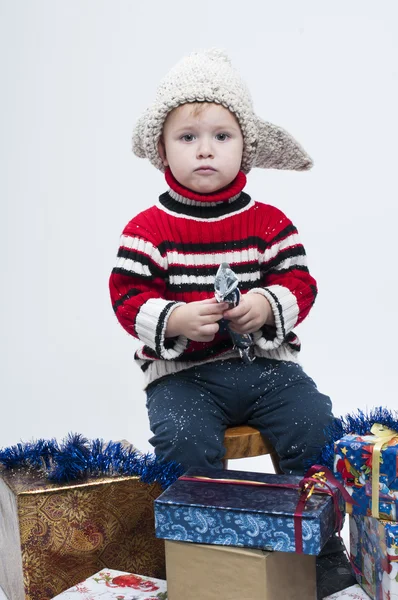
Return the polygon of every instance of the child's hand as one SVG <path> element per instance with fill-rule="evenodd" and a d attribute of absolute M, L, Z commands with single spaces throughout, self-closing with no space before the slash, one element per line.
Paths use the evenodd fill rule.
<path fill-rule="evenodd" d="M 229 328 L 235 332 L 243 334 L 248 334 L 256 332 L 265 324 L 274 325 L 274 315 L 270 304 L 266 298 L 260 293 L 253 293 L 242 296 L 238 306 L 224 312 L 224 318 L 230 321 Z"/>
<path fill-rule="evenodd" d="M 177 307 L 171 314 L 168 320 L 166 331 L 166 337 L 174 337 L 179 335 L 183 335 L 192 341 L 203 342 L 209 342 L 213 340 L 219 329 L 218 321 L 222 319 L 223 313 L 229 305 L 226 303 L 218 303 L 215 298 L 193 302 Z"/>

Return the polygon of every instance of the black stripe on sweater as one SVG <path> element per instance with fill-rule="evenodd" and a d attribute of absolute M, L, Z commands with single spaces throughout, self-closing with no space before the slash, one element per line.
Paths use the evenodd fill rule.
<path fill-rule="evenodd" d="M 124 269 L 122 268 L 116 267 L 112 269 L 112 274 L 116 274 L 130 277 L 147 282 L 148 281 L 153 281 L 154 277 L 153 273 L 148 275 L 143 274 L 139 274 L 135 272 Z M 160 277 L 164 280 L 164 271 Z"/>
<path fill-rule="evenodd" d="M 274 237 L 269 240 L 268 243 L 269 246 L 275 244 L 275 243 L 284 239 L 293 234 L 297 234 L 298 232 L 296 228 L 293 224 L 290 224 L 287 226 Z"/>
<path fill-rule="evenodd" d="M 120 247 L 118 251 L 117 257 L 122 258 L 129 259 L 140 263 L 146 266 L 148 266 L 152 273 L 164 278 L 166 271 L 162 268 L 146 254 Z"/>
<path fill-rule="evenodd" d="M 270 270 L 276 269 L 278 265 L 287 259 L 290 258 L 302 256 L 307 256 L 304 248 L 302 245 L 298 245 L 279 252 L 276 257 L 265 263 L 261 265 L 264 271 L 268 272 Z M 288 270 L 291 270 L 291 268 L 300 268 L 292 264 Z"/>
<path fill-rule="evenodd" d="M 286 336 L 286 334 L 284 322 L 282 305 L 281 305 L 277 296 L 268 288 L 267 289 L 268 294 L 272 297 L 276 305 L 279 314 L 282 331 L 282 334 L 284 340 Z"/>
<path fill-rule="evenodd" d="M 136 288 L 130 288 L 127 293 L 120 297 L 113 305 L 113 309 L 115 313 L 116 313 L 119 307 L 124 304 L 125 301 L 141 293 L 141 290 L 140 290 Z"/>
<path fill-rule="evenodd" d="M 250 248 L 255 248 L 262 252 L 264 252 L 269 245 L 266 241 L 259 237 L 255 236 L 250 236 L 240 240 L 233 240 L 220 242 L 198 243 L 181 243 L 167 240 L 159 244 L 158 249 L 162 256 L 166 256 L 167 252 L 173 250 L 187 254 L 195 253 L 200 254 L 213 254 L 222 251 L 229 251 L 246 250 Z"/>
<path fill-rule="evenodd" d="M 301 344 L 298 338 L 294 332 L 295 331 L 290 331 L 287 335 L 284 341 L 292 350 L 296 352 L 300 352 L 301 348 Z"/>
<path fill-rule="evenodd" d="M 179 284 L 168 282 L 167 287 L 168 291 L 175 293 L 203 292 L 210 292 L 214 293 L 214 284 L 202 283 L 195 282 L 193 283 L 183 283 Z M 240 291 L 243 293 L 255 287 L 259 287 L 261 284 L 263 278 L 259 277 L 254 280 L 249 282 L 240 282 L 239 287 Z"/>
<path fill-rule="evenodd" d="M 168 268 L 168 275 L 171 276 L 179 275 L 194 276 L 203 276 L 216 275 L 219 265 L 207 266 L 209 265 L 194 265 L 190 266 L 182 265 L 173 265 Z M 233 265 L 232 267 L 234 274 L 247 273 L 259 273 L 260 269 L 260 266 L 257 260 L 255 262 Z"/>
<path fill-rule="evenodd" d="M 231 214 L 242 209 L 250 203 L 251 197 L 244 192 L 241 192 L 240 197 L 231 203 L 223 202 L 215 206 L 206 206 L 206 202 L 201 206 L 195 206 L 179 202 L 173 199 L 167 191 L 159 197 L 159 203 L 167 209 L 167 210 L 175 213 L 198 218 L 205 219 L 215 218 Z"/>
<path fill-rule="evenodd" d="M 299 265 L 292 265 L 288 268 L 280 269 L 276 269 L 264 270 L 264 275 L 268 276 L 271 275 L 279 275 L 289 273 L 291 273 L 295 271 L 301 271 L 306 273 L 310 273 L 307 266 Z"/>
<path fill-rule="evenodd" d="M 272 239 L 267 241 L 260 237 L 256 236 L 249 236 L 245 238 L 237 240 L 232 240 L 219 242 L 183 243 L 167 240 L 159 244 L 158 249 L 161 255 L 165 257 L 168 251 L 176 251 L 187 254 L 193 253 L 202 254 L 210 254 L 222 251 L 226 252 L 231 251 L 247 250 L 251 248 L 254 248 L 263 253 L 269 247 L 293 234 L 297 233 L 296 229 L 293 225 L 289 225 Z"/>
<path fill-rule="evenodd" d="M 158 322 L 156 327 L 155 340 L 155 349 L 157 357 L 161 357 L 162 346 L 161 343 L 161 336 L 164 326 L 165 319 L 172 307 L 178 303 L 174 302 L 170 302 L 170 303 L 166 305 L 159 315 Z"/>
<path fill-rule="evenodd" d="M 185 354 L 184 354 L 177 360 L 181 360 L 185 362 L 199 362 L 207 359 L 229 350 L 233 350 L 233 344 L 230 338 L 228 338 L 215 345 L 201 350 Z M 151 357 L 158 358 L 155 354 L 153 350 L 146 345 L 142 350 L 145 354 Z M 153 361 L 146 361 L 140 368 L 145 372 L 152 362 Z M 136 352 L 135 358 L 139 360 L 145 360 L 138 356 Z"/>
<path fill-rule="evenodd" d="M 314 304 L 317 297 L 318 291 L 316 286 L 314 285 L 310 285 L 310 287 L 313 293 L 313 296 L 312 305 Z"/>

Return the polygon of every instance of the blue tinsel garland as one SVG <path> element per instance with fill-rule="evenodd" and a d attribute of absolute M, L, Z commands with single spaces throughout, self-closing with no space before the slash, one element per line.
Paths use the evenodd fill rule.
<path fill-rule="evenodd" d="M 148 483 L 158 482 L 164 489 L 172 484 L 184 471 L 181 465 L 173 462 L 162 463 L 152 454 L 142 454 L 131 448 L 125 447 L 119 442 L 110 442 L 106 444 L 100 439 L 89 441 L 80 434 L 69 434 L 65 440 L 59 445 L 55 439 L 24 443 L 0 450 L 0 464 L 9 469 L 20 467 L 40 469 L 51 482 L 66 482 L 93 476 L 116 475 L 130 475 L 139 476 L 142 481 Z M 333 470 L 334 452 L 334 443 L 343 436 L 351 433 L 359 435 L 369 434 L 372 427 L 376 422 L 398 432 L 398 412 L 381 407 L 373 408 L 367 415 L 361 410 L 336 419 L 328 429 L 327 434 L 329 441 L 323 448 L 319 456 L 309 463 L 308 467 L 315 463 L 323 465 Z"/>
<path fill-rule="evenodd" d="M 394 431 L 398 431 L 398 411 L 392 411 L 382 407 L 378 407 L 369 411 L 369 413 L 365 413 L 360 409 L 356 413 L 348 414 L 344 417 L 336 418 L 331 426 L 327 429 L 327 434 L 329 441 L 323 448 L 317 463 L 326 466 L 333 471 L 334 453 L 334 443 L 345 435 L 349 434 L 364 435 L 369 434 L 372 427 L 376 422 Z"/>
<path fill-rule="evenodd" d="M 0 463 L 7 469 L 22 467 L 40 469 L 51 482 L 67 482 L 93 476 L 132 475 L 140 477 L 141 481 L 148 483 L 158 482 L 164 489 L 173 483 L 183 472 L 182 466 L 173 462 L 162 463 L 152 454 L 142 454 L 132 448 L 124 447 L 121 442 L 111 442 L 105 443 L 100 439 L 88 440 L 80 434 L 69 434 L 63 442 L 59 445 L 56 439 L 22 443 L 0 450 Z"/>

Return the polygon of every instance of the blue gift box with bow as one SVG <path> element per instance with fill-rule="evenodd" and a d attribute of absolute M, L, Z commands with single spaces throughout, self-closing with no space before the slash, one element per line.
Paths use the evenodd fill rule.
<path fill-rule="evenodd" d="M 340 480 L 356 502 L 349 511 L 353 514 L 372 516 L 372 482 L 374 470 L 374 460 L 373 453 L 376 436 L 372 435 L 354 435 L 345 435 L 335 443 L 334 471 L 336 479 Z M 379 469 L 380 473 L 377 484 L 379 503 L 379 518 L 396 522 L 398 514 L 398 435 L 390 439 L 380 450 Z"/>
<path fill-rule="evenodd" d="M 372 600 L 379 600 L 398 598 L 398 524 L 368 516 L 356 515 L 350 515 L 350 551 L 351 559 L 354 565 L 357 579 Z"/>
<path fill-rule="evenodd" d="M 228 470 L 213 470 L 205 468 L 190 468 L 183 477 L 191 478 L 202 477 L 213 479 L 240 480 L 241 483 L 222 483 L 197 479 L 193 480 L 184 480 L 180 478 L 155 500 L 155 527 L 157 537 L 165 539 L 199 543 L 238 546 L 286 552 L 297 552 L 297 506 L 299 498 L 299 484 L 303 477 L 282 475 L 253 473 Z M 336 528 L 336 507 L 332 497 L 326 494 L 313 493 L 305 504 L 302 516 L 300 517 L 302 548 L 304 554 L 317 555 Z M 338 511 L 344 512 L 344 502 L 339 491 L 335 490 Z M 252 482 L 267 483 L 267 487 L 259 486 Z M 294 487 L 279 487 L 285 485 Z"/>

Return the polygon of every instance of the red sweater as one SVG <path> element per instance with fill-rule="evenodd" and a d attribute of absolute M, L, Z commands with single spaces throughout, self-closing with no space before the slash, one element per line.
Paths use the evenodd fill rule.
<path fill-rule="evenodd" d="M 301 346 L 292 329 L 306 317 L 314 302 L 317 292 L 316 282 L 308 271 L 306 255 L 294 225 L 279 209 L 253 200 L 243 190 L 247 179 L 241 171 L 235 180 L 224 190 L 208 195 L 197 194 L 181 186 L 167 170 L 166 179 L 171 189 L 160 196 L 157 204 L 139 214 L 128 223 L 123 232 L 116 265 L 110 277 L 110 294 L 116 316 L 125 330 L 144 344 L 134 357 L 146 375 L 146 384 L 160 377 L 201 363 L 240 355 L 232 346 L 231 338 L 227 332 L 217 334 L 212 342 L 194 342 L 182 336 L 171 338 L 164 337 L 168 319 L 172 311 L 183 303 L 214 297 L 214 277 L 221 262 L 228 262 L 240 280 L 239 288 L 242 293 L 262 293 L 270 302 L 275 318 L 275 327 L 265 326 L 253 335 L 256 355 L 275 359 L 296 361 Z"/>

